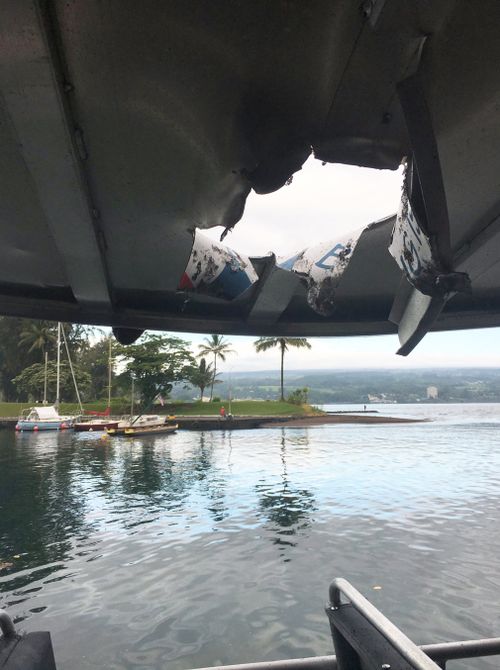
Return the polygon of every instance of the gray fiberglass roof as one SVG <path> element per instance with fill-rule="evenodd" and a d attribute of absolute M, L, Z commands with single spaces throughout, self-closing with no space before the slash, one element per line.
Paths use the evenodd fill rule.
<path fill-rule="evenodd" d="M 5 0 L 0 8 L 0 313 L 108 325 L 124 329 L 152 328 L 240 334 L 343 335 L 399 332 L 402 353 L 407 353 L 429 329 L 451 329 L 500 325 L 500 3 L 496 0 L 363 0 L 279 0 L 184 1 L 86 0 Z M 320 240 L 292 259 L 248 258 L 207 240 L 202 230 L 213 226 L 234 227 L 241 218 L 249 191 L 268 193 L 281 188 L 312 152 L 319 160 L 393 170 L 406 163 L 405 187 L 397 216 L 373 223 L 352 238 Z"/>

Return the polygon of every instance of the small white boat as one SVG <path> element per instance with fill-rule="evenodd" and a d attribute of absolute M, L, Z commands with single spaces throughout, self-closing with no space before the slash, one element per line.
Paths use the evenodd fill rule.
<path fill-rule="evenodd" d="M 57 408 L 59 404 L 60 390 L 60 362 L 61 334 L 64 340 L 72 375 L 73 369 L 65 334 L 62 324 L 58 321 L 57 334 L 57 366 L 56 389 L 56 400 L 55 405 L 47 406 L 48 405 L 37 406 L 24 410 L 15 427 L 15 431 L 31 431 L 36 432 L 50 430 L 64 430 L 72 427 L 76 417 L 67 415 L 60 415 Z M 44 402 L 46 401 L 47 373 L 47 355 L 45 358 L 45 379 Z M 75 384 L 75 388 L 79 403 L 81 405 L 79 394 L 75 379 L 73 374 L 73 380 Z"/>
<path fill-rule="evenodd" d="M 74 416 L 61 416 L 58 412 L 55 406 L 43 406 L 39 407 L 35 407 L 25 410 L 15 426 L 16 431 L 34 431 L 34 432 L 46 430 L 62 430 L 73 427 Z"/>

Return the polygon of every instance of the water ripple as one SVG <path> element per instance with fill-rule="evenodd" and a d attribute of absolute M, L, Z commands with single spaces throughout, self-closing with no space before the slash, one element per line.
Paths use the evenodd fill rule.
<path fill-rule="evenodd" d="M 482 412 L 436 408 L 437 423 L 406 425 L 348 426 L 246 431 L 229 434 L 180 432 L 173 436 L 102 443 L 97 435 L 49 434 L 15 436 L 5 431 L 0 434 L 0 566 L 0 601 L 26 630 L 51 629 L 60 670 L 102 668 L 129 670 L 169 668 L 174 670 L 207 665 L 331 653 L 332 647 L 323 606 L 330 580 L 339 574 L 349 579 L 418 643 L 500 635 L 500 607 L 492 596 L 500 587 L 499 538 L 500 466 L 498 407 Z M 496 667 L 491 661 L 468 662 L 466 667 Z"/>

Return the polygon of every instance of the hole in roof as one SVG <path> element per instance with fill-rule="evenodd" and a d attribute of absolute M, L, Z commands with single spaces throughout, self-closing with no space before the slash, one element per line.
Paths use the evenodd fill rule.
<path fill-rule="evenodd" d="M 311 156 L 299 172 L 295 173 L 292 183 L 269 195 L 258 195 L 252 192 L 248 198 L 244 215 L 233 230 L 229 232 L 223 243 L 233 249 L 248 256 L 260 256 L 272 251 L 281 256 L 291 254 L 322 241 L 333 240 L 396 212 L 400 200 L 403 175 L 402 167 L 398 171 L 379 170 L 336 164 L 323 164 Z M 217 227 L 202 232 L 218 242 L 223 228 Z"/>

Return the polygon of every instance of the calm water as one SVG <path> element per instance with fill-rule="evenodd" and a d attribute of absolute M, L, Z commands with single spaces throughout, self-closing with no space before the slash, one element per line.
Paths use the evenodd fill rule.
<path fill-rule="evenodd" d="M 405 425 L 343 426 L 245 431 L 230 434 L 183 432 L 170 436 L 101 442 L 98 436 L 72 433 L 29 435 L 0 431 L 0 560 L 14 565 L 0 571 L 0 602 L 25 630 L 51 629 L 59 670 L 192 668 L 199 666 L 332 653 L 324 607 L 331 578 L 344 575 L 418 643 L 500 635 L 500 406 L 387 406 L 380 409 L 389 414 L 436 417 L 431 423 Z M 490 660 L 449 667 L 494 668 L 499 663 Z"/>

